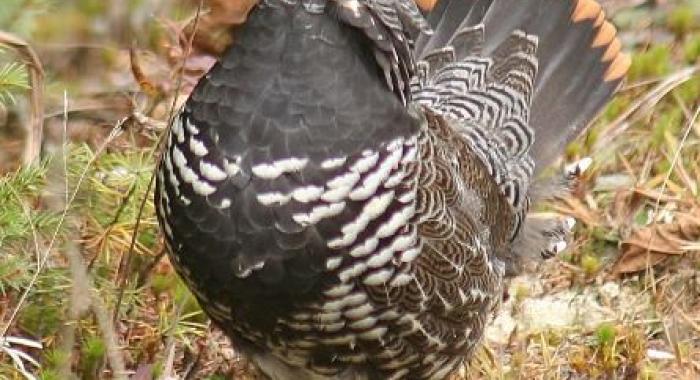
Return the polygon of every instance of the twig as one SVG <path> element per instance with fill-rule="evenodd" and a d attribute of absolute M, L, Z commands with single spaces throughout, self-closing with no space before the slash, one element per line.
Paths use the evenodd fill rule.
<path fill-rule="evenodd" d="M 65 250 L 65 255 L 68 259 L 71 276 L 73 283 L 69 313 L 71 319 L 77 323 L 82 315 L 89 309 L 93 311 L 106 347 L 107 357 L 115 379 L 126 379 L 126 368 L 118 346 L 118 341 L 112 324 L 104 305 L 96 290 L 93 282 L 90 277 L 79 248 L 74 241 L 67 240 Z M 72 202 L 69 198 L 67 136 L 67 126 L 68 122 L 67 109 L 68 99 L 67 94 L 64 90 L 64 106 L 62 164 L 64 181 L 63 185 L 65 194 L 61 197 L 55 196 L 53 200 L 48 202 L 50 208 L 64 211 L 69 210 Z M 64 348 L 67 352 L 71 352 L 74 342 L 75 326 L 71 326 L 65 337 Z M 62 375 L 70 374 L 70 366 L 66 365 L 62 370 Z M 70 223 L 70 225 L 79 225 L 79 223 Z"/>
<path fill-rule="evenodd" d="M 141 202 L 129 249 L 121 261 L 119 266 L 117 278 L 119 291 L 114 309 L 113 320 L 116 321 L 118 317 L 125 290 L 127 278 L 130 269 L 143 212 L 150 195 L 155 179 L 155 170 L 151 177 L 147 189 Z M 179 73 L 174 97 L 169 111 L 168 122 L 168 129 L 171 124 L 175 116 L 175 110 L 180 90 L 182 86 L 184 71 L 184 61 Z M 195 16 L 194 23 L 194 31 L 198 26 L 203 6 L 203 0 L 200 0 Z M 188 41 L 187 50 L 183 56 L 185 62 L 191 53 L 195 33 L 193 33 Z M 152 156 L 159 151 L 167 133 L 167 131 L 161 135 L 152 152 Z"/>
<path fill-rule="evenodd" d="M 44 71 L 40 59 L 32 47 L 27 42 L 15 35 L 0 30 L 0 43 L 12 47 L 25 60 L 29 70 L 30 94 L 30 101 L 31 111 L 29 115 L 29 122 L 27 130 L 27 136 L 23 159 L 24 164 L 27 165 L 34 163 L 39 159 L 41 152 L 41 147 L 43 136 L 44 106 L 43 102 L 44 92 Z"/>
<path fill-rule="evenodd" d="M 101 298 L 94 289 L 90 294 L 91 298 L 91 305 L 107 348 L 107 356 L 115 379 L 127 379 L 127 374 L 119 346 L 117 337 L 115 333 L 115 327 Z M 81 261 L 82 270 L 86 270 L 83 262 L 82 264 L 82 258 L 78 256 Z"/>
<path fill-rule="evenodd" d="M 90 308 L 93 312 L 95 316 L 106 347 L 107 357 L 115 379 L 126 379 L 127 374 L 114 329 L 114 327 L 106 309 L 89 276 L 84 262 L 79 250 L 74 242 L 68 241 L 66 248 L 66 255 L 69 261 L 69 265 L 73 281 L 73 289 L 71 311 L 71 316 L 75 321 Z"/>

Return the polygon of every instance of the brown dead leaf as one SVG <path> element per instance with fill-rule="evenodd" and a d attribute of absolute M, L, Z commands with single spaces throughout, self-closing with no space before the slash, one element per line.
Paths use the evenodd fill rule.
<path fill-rule="evenodd" d="M 145 72 L 139 59 L 138 54 L 134 46 L 129 50 L 130 56 L 130 65 L 133 77 L 136 81 L 143 92 L 152 97 L 157 96 L 160 92 L 157 84 L 153 82 Z"/>
<path fill-rule="evenodd" d="M 231 45 L 235 28 L 245 22 L 250 11 L 258 0 L 203 0 L 203 8 L 198 18 L 195 12 L 184 25 L 166 20 L 165 24 L 170 36 L 177 36 L 167 44 L 167 60 L 172 68 L 173 78 L 183 79 L 179 88 L 181 93 L 188 94 L 199 80 L 215 63 L 218 58 L 222 56 L 227 47 Z M 139 77 L 134 75 L 144 91 L 148 92 L 148 84 L 141 81 Z M 201 0 L 190 0 L 195 6 L 199 6 Z M 143 88 L 145 83 L 147 88 Z"/>
<path fill-rule="evenodd" d="M 224 0 L 205 0 L 204 4 L 207 11 L 202 14 L 197 26 L 196 33 L 193 42 L 193 47 L 198 50 L 204 53 L 216 56 L 220 56 L 232 41 L 232 28 L 242 24 L 246 21 L 249 12 L 257 2 L 257 0 L 240 0 L 236 1 Z M 188 41 L 195 27 L 195 22 L 193 18 L 184 30 L 184 41 Z M 195 5 L 199 5 L 199 1 L 195 0 Z"/>
<path fill-rule="evenodd" d="M 574 217 L 581 223 L 587 226 L 597 226 L 600 224 L 598 215 L 579 199 L 577 198 L 564 198 L 562 202 L 555 205 L 554 206 L 556 212 Z"/>
<path fill-rule="evenodd" d="M 618 261 L 613 268 L 613 274 L 623 274 L 639 272 L 650 266 L 655 266 L 670 257 L 682 255 L 686 252 L 693 249 L 693 245 L 700 239 L 700 207 L 689 212 L 676 215 L 676 219 L 673 223 L 663 224 L 655 223 L 633 232 L 631 236 L 622 242 L 622 254 Z"/>
<path fill-rule="evenodd" d="M 644 204 L 644 197 L 634 191 L 617 191 L 615 194 L 611 209 L 612 226 L 619 229 L 631 225 L 635 214 Z"/>

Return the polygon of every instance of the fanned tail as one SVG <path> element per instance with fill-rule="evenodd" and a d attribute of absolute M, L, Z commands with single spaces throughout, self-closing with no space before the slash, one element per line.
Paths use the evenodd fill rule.
<path fill-rule="evenodd" d="M 522 263 L 536 256 L 548 257 L 559 252 L 566 247 L 565 239 L 573 223 L 567 218 L 554 218 L 528 213 L 530 203 L 561 195 L 590 162 L 586 159 L 562 175 L 533 186 L 532 179 L 564 151 L 566 145 L 581 133 L 618 88 L 629 66 L 629 58 L 621 52 L 615 29 L 606 19 L 600 5 L 592 0 L 441 0 L 428 16 L 428 21 L 434 32 L 431 36 L 422 36 L 416 41 L 417 75 L 412 84 L 413 100 L 441 114 L 450 120 L 488 171 L 490 176 L 515 211 L 515 220 L 510 234 L 512 243 L 509 252 L 494 252 L 505 262 L 508 275 L 519 273 Z M 469 186 L 485 186 L 483 178 L 467 179 Z"/>
<path fill-rule="evenodd" d="M 562 153 L 566 145 L 582 132 L 619 86 L 631 61 L 621 51 L 614 26 L 605 20 L 605 15 L 598 2 L 590 0 L 441 0 L 428 16 L 429 25 L 435 30 L 431 36 L 421 36 L 416 43 L 416 57 L 430 60 L 449 46 L 458 61 L 480 50 L 482 57 L 491 57 L 496 67 L 505 59 L 518 59 L 507 51 L 518 46 L 505 47 L 519 42 L 511 37 L 515 31 L 537 39 L 536 59 L 538 68 L 531 96 L 529 124 L 534 131 L 535 141 L 529 152 L 535 161 L 535 173 L 540 172 Z"/>

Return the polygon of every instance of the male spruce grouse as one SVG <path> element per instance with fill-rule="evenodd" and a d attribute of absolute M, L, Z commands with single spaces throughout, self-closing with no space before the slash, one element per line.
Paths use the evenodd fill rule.
<path fill-rule="evenodd" d="M 617 88 L 630 64 L 600 6 L 594 0 L 443 0 L 425 17 L 412 0 L 260 0 L 227 53 L 198 84 L 171 127 L 157 175 L 155 202 L 172 261 L 214 323 L 228 334 L 236 347 L 272 379 L 444 379 L 472 355 L 503 293 L 504 282 L 529 256 L 547 256 L 560 252 L 570 221 L 528 216 L 530 204 L 563 193 L 587 161 L 545 181 L 533 181 L 595 117 Z"/>

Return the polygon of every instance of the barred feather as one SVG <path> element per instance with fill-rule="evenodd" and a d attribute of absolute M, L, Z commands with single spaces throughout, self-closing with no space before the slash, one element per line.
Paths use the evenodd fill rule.
<path fill-rule="evenodd" d="M 157 173 L 155 204 L 173 263 L 214 323 L 226 331 L 236 346 L 273 379 L 444 379 L 475 351 L 492 312 L 500 302 L 504 281 L 528 252 L 543 257 L 558 252 L 571 223 L 527 214 L 533 197 L 532 178 L 596 112 L 618 84 L 626 68 L 613 32 L 593 0 L 441 0 L 426 22 L 412 0 L 261 0 L 226 56 L 200 81 L 171 127 Z M 581 100 L 582 109 L 556 102 L 551 120 L 544 118 L 553 93 L 563 90 L 564 101 Z M 578 169 L 566 173 L 563 182 L 571 182 Z M 573 45 L 564 47 L 554 40 L 560 36 Z M 570 83 L 582 86 L 576 93 Z"/>

